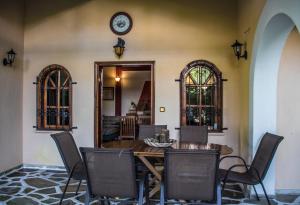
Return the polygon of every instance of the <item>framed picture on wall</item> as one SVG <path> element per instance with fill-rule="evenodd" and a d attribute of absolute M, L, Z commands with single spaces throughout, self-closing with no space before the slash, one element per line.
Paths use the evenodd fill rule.
<path fill-rule="evenodd" d="M 103 100 L 114 100 L 114 87 L 103 87 Z"/>

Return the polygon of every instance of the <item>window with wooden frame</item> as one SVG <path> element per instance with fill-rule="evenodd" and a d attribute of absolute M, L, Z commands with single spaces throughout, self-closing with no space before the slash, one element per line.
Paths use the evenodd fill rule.
<path fill-rule="evenodd" d="M 222 123 L 222 74 L 217 67 L 213 64 L 207 61 L 203 60 L 198 60 L 190 63 L 185 67 L 181 73 L 181 80 L 180 78 L 181 86 L 181 125 L 189 125 L 196 126 L 207 125 L 210 132 L 220 132 L 223 130 Z"/>
<path fill-rule="evenodd" d="M 37 78 L 37 124 L 36 128 L 39 130 L 70 130 L 72 127 L 72 79 L 70 74 L 67 69 L 62 66 L 53 64 L 55 65 L 50 65 L 43 69 Z"/>

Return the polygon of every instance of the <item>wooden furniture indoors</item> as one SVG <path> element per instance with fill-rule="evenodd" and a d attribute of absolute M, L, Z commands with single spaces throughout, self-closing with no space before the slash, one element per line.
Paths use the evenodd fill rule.
<path fill-rule="evenodd" d="M 120 128 L 120 139 L 135 139 L 136 123 L 136 117 L 134 116 L 123 116 L 121 117 Z"/>
<path fill-rule="evenodd" d="M 151 121 L 151 116 L 142 116 L 129 115 L 120 117 L 121 118 L 120 125 L 120 139 L 136 139 L 137 135 L 136 137 L 137 130 L 139 125 L 150 125 Z M 103 141 L 105 141 L 104 139 Z"/>

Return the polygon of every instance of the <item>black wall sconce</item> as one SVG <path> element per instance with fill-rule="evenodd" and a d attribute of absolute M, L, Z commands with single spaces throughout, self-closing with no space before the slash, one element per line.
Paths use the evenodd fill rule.
<path fill-rule="evenodd" d="M 236 56 L 239 61 L 240 58 L 244 58 L 247 59 L 247 56 L 246 43 L 242 44 L 236 40 L 234 44 L 231 45 L 232 49 L 233 48 L 235 56 Z"/>
<path fill-rule="evenodd" d="M 13 49 L 11 49 L 11 50 L 7 52 L 7 58 L 4 58 L 3 61 L 3 65 L 5 66 L 9 65 L 12 66 L 13 61 L 14 63 L 16 53 L 15 53 Z"/>
<path fill-rule="evenodd" d="M 113 46 L 115 54 L 120 58 L 122 56 L 125 49 L 125 42 L 122 38 L 118 38 L 118 41 L 116 45 L 114 46 Z"/>

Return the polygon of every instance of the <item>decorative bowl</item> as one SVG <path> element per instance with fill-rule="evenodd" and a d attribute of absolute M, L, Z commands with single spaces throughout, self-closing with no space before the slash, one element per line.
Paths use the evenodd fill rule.
<path fill-rule="evenodd" d="M 154 147 L 164 148 L 169 147 L 176 141 L 172 139 L 170 139 L 169 142 L 165 143 L 159 143 L 157 139 L 149 137 L 147 138 L 145 138 L 144 141 L 147 145 Z"/>

